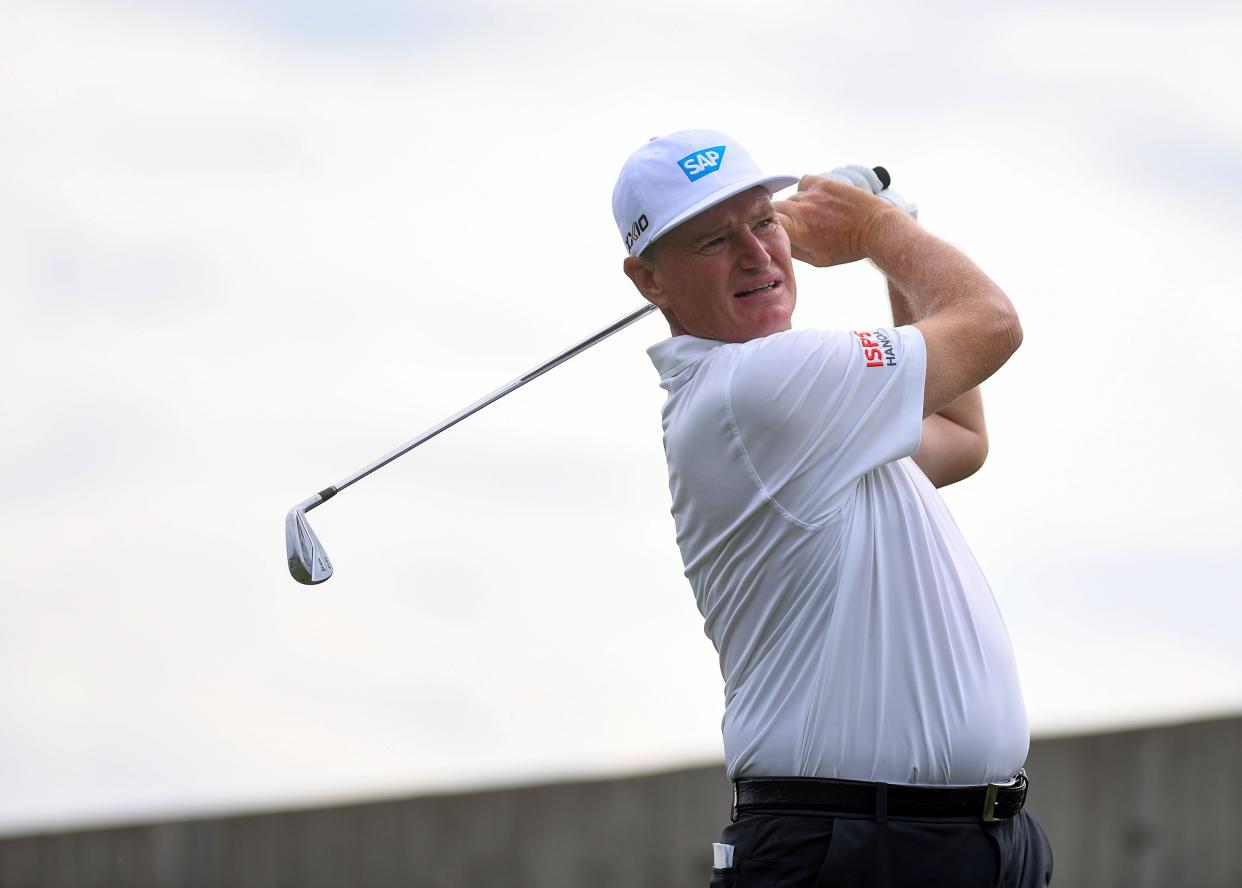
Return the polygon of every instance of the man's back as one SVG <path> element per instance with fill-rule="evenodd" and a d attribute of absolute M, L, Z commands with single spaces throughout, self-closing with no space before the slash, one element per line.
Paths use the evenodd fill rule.
<path fill-rule="evenodd" d="M 987 583 L 935 489 L 909 457 L 919 446 L 926 360 L 921 336 L 913 326 L 872 332 L 789 331 L 735 345 L 678 335 L 649 350 L 669 394 L 663 418 L 678 543 L 708 634 L 720 654 L 726 694 L 724 737 L 729 777 L 780 775 L 923 784 L 976 785 L 1007 780 L 1021 767 L 1027 753 L 1028 728 L 1009 639 Z"/>

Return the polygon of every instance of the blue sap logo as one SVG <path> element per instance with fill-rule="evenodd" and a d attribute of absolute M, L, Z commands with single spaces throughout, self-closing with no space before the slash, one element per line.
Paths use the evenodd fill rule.
<path fill-rule="evenodd" d="M 717 170 L 725 152 L 725 146 L 715 146 L 696 151 L 678 161 L 678 163 L 691 182 Z"/>

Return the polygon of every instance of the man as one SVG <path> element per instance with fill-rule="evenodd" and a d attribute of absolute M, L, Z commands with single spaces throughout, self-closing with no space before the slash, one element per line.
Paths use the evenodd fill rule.
<path fill-rule="evenodd" d="M 1044 886 L 1051 877 L 1051 853 L 1042 831 L 1023 807 L 1029 734 L 1011 644 L 987 583 L 935 489 L 973 474 L 985 459 L 987 442 L 978 385 L 1004 363 L 1022 341 L 1018 318 L 1005 294 L 960 252 L 926 232 L 871 170 L 852 166 L 825 177 L 764 176 L 739 144 L 718 131 L 688 130 L 650 141 L 627 160 L 614 191 L 613 210 L 628 253 L 623 269 L 643 296 L 662 310 L 673 336 L 648 350 L 668 394 L 662 421 L 678 546 L 725 681 L 724 739 L 727 771 L 735 786 L 734 817 L 717 846 L 712 886 Z M 821 267 L 868 259 L 888 278 L 894 326 L 863 331 L 792 330 L 796 259 Z M 772 193 L 798 182 L 796 195 L 773 204 Z"/>

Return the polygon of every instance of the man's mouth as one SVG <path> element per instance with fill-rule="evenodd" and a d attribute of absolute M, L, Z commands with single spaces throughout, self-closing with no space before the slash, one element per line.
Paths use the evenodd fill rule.
<path fill-rule="evenodd" d="M 735 298 L 742 298 L 756 294 L 776 289 L 782 282 L 778 279 L 769 281 L 739 292 L 735 293 Z"/>

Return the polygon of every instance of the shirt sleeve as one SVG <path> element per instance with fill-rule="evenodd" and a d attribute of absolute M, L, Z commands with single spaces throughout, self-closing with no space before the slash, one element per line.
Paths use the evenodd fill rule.
<path fill-rule="evenodd" d="M 815 525 L 830 516 L 866 472 L 916 452 L 921 438 L 926 352 L 922 334 L 913 326 L 857 332 L 809 330 L 790 331 L 752 341 L 739 351 L 728 390 L 731 421 L 755 481 L 767 496 L 795 520 Z"/>

